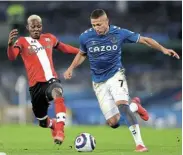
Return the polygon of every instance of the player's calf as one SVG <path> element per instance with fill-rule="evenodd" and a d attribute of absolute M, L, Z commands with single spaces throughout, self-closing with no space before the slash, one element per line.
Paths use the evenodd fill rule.
<path fill-rule="evenodd" d="M 46 92 L 47 96 L 48 99 L 50 100 L 54 100 L 55 107 L 56 119 L 56 130 L 57 132 L 55 137 L 54 138 L 55 143 L 57 144 L 61 144 L 63 141 L 65 136 L 64 135 L 64 129 L 66 117 L 66 107 L 64 103 L 63 92 L 61 84 L 57 81 L 56 82 L 54 78 L 51 82 L 52 82 L 48 88 Z"/>
<path fill-rule="evenodd" d="M 120 101 L 118 102 L 117 103 L 118 107 L 120 112 L 123 113 L 123 114 L 125 117 L 126 122 L 133 137 L 136 144 L 136 146 L 140 145 L 145 147 L 141 137 L 140 129 L 136 118 L 134 114 L 130 109 L 128 103 L 127 105 L 127 101 Z"/>
<path fill-rule="evenodd" d="M 39 126 L 45 128 L 49 127 L 47 125 L 47 119 L 43 119 L 45 120 L 39 120 Z"/>
<path fill-rule="evenodd" d="M 129 126 L 137 124 L 137 120 L 134 114 L 130 109 L 128 104 L 127 103 L 129 102 L 125 101 L 119 101 L 117 104 L 120 112 L 124 114 L 127 125 Z"/>
<path fill-rule="evenodd" d="M 43 119 L 39 119 L 39 126 L 45 128 L 52 128 L 53 124 L 53 121 L 48 117 L 47 117 Z"/>
<path fill-rule="evenodd" d="M 54 117 L 52 120 L 51 118 L 52 124 L 51 128 L 50 126 L 52 136 L 54 139 L 57 133 L 56 126 L 56 119 Z"/>

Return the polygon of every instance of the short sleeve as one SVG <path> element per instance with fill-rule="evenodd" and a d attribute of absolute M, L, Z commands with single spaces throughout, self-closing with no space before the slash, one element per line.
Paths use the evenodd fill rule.
<path fill-rule="evenodd" d="M 120 31 L 123 38 L 123 42 L 126 43 L 137 43 L 140 37 L 140 34 L 138 33 L 136 33 L 126 29 L 121 29 Z"/>
<path fill-rule="evenodd" d="M 80 35 L 79 39 L 80 47 L 81 48 L 79 48 L 82 53 L 87 53 L 87 49 L 85 44 L 84 41 L 83 35 Z"/>

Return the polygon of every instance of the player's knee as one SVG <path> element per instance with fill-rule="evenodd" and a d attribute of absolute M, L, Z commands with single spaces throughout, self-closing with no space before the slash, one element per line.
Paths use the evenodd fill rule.
<path fill-rule="evenodd" d="M 120 126 L 119 123 L 120 115 L 118 114 L 116 115 L 111 118 L 107 120 L 108 125 L 113 128 L 114 128 L 114 129 L 119 127 Z"/>
<path fill-rule="evenodd" d="M 131 112 L 128 105 L 126 104 L 121 104 L 119 105 L 118 106 L 118 107 L 121 112 L 126 114 L 127 113 Z"/>
<path fill-rule="evenodd" d="M 120 126 L 119 122 L 108 122 L 108 124 L 111 128 L 115 129 L 119 127 Z"/>
<path fill-rule="evenodd" d="M 49 101 L 55 100 L 56 98 L 64 96 L 61 94 L 63 94 L 63 90 L 61 84 L 59 82 L 55 82 L 53 83 L 47 88 L 46 93 L 46 97 L 48 100 Z"/>
<path fill-rule="evenodd" d="M 115 129 L 119 127 L 120 125 L 118 121 L 117 123 L 110 126 L 111 128 Z"/>
<path fill-rule="evenodd" d="M 52 91 L 52 95 L 53 99 L 55 99 L 59 97 L 62 97 L 63 96 L 62 91 L 62 89 L 60 88 L 54 88 Z"/>
<path fill-rule="evenodd" d="M 43 120 L 39 120 L 39 126 L 45 128 L 47 128 L 48 124 L 47 126 L 47 118 Z"/>
<path fill-rule="evenodd" d="M 116 104 L 121 112 L 123 112 L 123 113 L 127 111 L 128 107 L 128 101 L 124 100 L 119 100 L 121 101 L 117 101 Z"/>
<path fill-rule="evenodd" d="M 120 106 L 121 105 L 128 105 L 128 101 L 124 100 L 119 100 L 121 101 L 118 101 L 117 100 L 116 105 Z"/>

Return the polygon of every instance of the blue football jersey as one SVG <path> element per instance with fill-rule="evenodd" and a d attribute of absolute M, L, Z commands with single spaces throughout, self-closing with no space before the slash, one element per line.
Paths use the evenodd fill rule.
<path fill-rule="evenodd" d="M 97 83 L 106 81 L 108 79 L 113 76 L 116 72 L 122 68 L 121 55 L 122 52 L 121 47 L 123 43 L 134 43 L 138 42 L 140 35 L 141 34 L 135 33 L 126 29 L 123 29 L 119 27 L 112 25 L 110 25 L 109 31 L 104 35 L 98 35 L 95 30 L 91 28 L 82 33 L 79 38 L 80 44 L 80 51 L 87 54 L 90 64 L 92 79 L 93 81 Z"/>

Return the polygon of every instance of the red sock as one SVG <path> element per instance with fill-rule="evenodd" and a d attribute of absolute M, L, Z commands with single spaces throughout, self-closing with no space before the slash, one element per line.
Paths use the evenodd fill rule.
<path fill-rule="evenodd" d="M 58 98 L 57 98 L 54 100 L 55 104 L 55 110 L 57 122 L 57 129 L 59 130 L 63 129 L 64 124 L 65 126 L 66 112 L 66 107 L 64 103 L 64 98 L 62 97 Z"/>
<path fill-rule="evenodd" d="M 48 116 L 47 118 L 47 126 L 48 128 L 52 128 L 53 122 Z"/>

